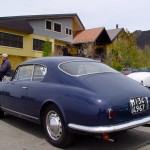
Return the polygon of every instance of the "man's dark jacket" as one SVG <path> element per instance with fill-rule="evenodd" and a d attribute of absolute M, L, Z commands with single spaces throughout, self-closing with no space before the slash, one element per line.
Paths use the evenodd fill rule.
<path fill-rule="evenodd" d="M 7 75 L 5 76 L 11 76 L 11 65 L 8 59 L 6 58 L 2 63 L 0 69 L 0 74 L 3 76 Z"/>

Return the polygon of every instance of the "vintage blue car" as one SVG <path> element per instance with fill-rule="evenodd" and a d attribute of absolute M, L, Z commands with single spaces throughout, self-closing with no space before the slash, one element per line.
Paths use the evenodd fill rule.
<path fill-rule="evenodd" d="M 45 132 L 50 143 L 58 147 L 65 147 L 69 145 L 73 139 L 73 135 L 76 133 L 81 133 L 98 136 L 99 135 L 104 136 L 106 140 L 110 132 L 111 133 L 125 130 L 145 124 L 150 121 L 150 90 L 135 81 L 104 64 L 98 61 L 86 58 L 65 56 L 63 57 L 47 57 L 28 60 L 17 67 L 11 80 L 12 81 L 2 82 L 0 84 L 0 118 L 4 118 L 4 112 L 38 123 L 43 125 Z"/>

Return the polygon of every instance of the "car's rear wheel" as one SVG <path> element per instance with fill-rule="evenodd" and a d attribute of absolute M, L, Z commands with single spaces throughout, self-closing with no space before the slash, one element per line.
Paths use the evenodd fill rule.
<path fill-rule="evenodd" d="M 0 110 L 0 119 L 4 118 L 4 111 Z"/>
<path fill-rule="evenodd" d="M 66 147 L 71 144 L 71 143 L 73 139 L 73 135 L 67 131 L 64 121 L 64 120 L 61 113 L 57 107 L 53 105 L 54 106 L 48 106 L 45 111 L 43 117 L 43 123 L 45 132 L 48 138 L 49 142 L 55 146 L 63 148 Z"/>

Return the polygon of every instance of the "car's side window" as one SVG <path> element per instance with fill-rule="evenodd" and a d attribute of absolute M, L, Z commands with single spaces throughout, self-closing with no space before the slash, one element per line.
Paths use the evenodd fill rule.
<path fill-rule="evenodd" d="M 18 76 L 19 72 L 19 66 L 15 71 L 15 72 L 12 78 L 12 81 L 17 81 Z"/>
<path fill-rule="evenodd" d="M 33 72 L 33 65 L 24 65 L 26 66 L 21 66 L 19 67 L 19 71 L 16 75 L 17 77 L 17 81 L 31 81 Z"/>
<path fill-rule="evenodd" d="M 33 76 L 32 81 L 42 81 L 46 74 L 47 70 L 47 68 L 41 65 L 35 65 L 34 68 L 34 72 Z"/>

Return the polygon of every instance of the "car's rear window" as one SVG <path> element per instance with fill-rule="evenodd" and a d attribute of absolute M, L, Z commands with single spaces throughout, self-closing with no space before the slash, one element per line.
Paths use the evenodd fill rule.
<path fill-rule="evenodd" d="M 110 67 L 102 63 L 94 61 L 88 62 L 90 61 L 71 61 L 73 62 L 68 62 L 60 64 L 59 67 L 62 71 L 70 75 L 77 76 L 85 75 L 90 74 L 101 73 L 112 72 L 117 72 L 115 73 L 119 72 Z"/>

